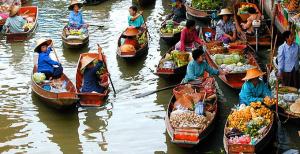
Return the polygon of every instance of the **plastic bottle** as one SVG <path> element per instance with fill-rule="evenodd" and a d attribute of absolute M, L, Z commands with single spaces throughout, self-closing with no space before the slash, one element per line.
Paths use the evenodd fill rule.
<path fill-rule="evenodd" d="M 195 106 L 195 113 L 199 115 L 203 115 L 204 113 L 204 103 L 201 101 L 199 101 Z"/>

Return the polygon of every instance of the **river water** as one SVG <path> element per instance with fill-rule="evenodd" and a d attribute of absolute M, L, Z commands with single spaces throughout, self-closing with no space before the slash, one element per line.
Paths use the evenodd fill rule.
<path fill-rule="evenodd" d="M 222 153 L 223 145 L 222 141 L 224 124 L 231 107 L 237 102 L 238 93 L 225 86 L 222 82 L 218 82 L 221 111 L 218 117 L 218 123 L 213 133 L 199 146 L 188 150 L 180 148 L 171 143 L 165 127 L 164 119 L 169 98 L 171 97 L 171 91 L 166 91 L 142 98 L 136 99 L 134 95 L 170 85 L 177 82 L 167 80 L 154 75 L 155 67 L 162 55 L 170 47 L 160 40 L 158 30 L 165 14 L 168 9 L 168 0 L 157 0 L 156 4 L 144 10 L 151 37 L 148 56 L 130 63 L 116 57 L 117 40 L 122 31 L 127 25 L 128 8 L 131 4 L 131 0 L 109 0 L 97 6 L 83 7 L 83 14 L 87 23 L 97 24 L 102 27 L 90 26 L 90 42 L 87 48 L 80 50 L 71 50 L 63 48 L 60 35 L 68 14 L 67 7 L 69 1 L 38 1 L 34 0 L 31 4 L 39 6 L 39 24 L 37 32 L 30 40 L 20 43 L 8 43 L 1 36 L 0 45 L 0 143 L 0 153 L 7 153 L 116 153 L 168 153 L 172 154 L 189 153 Z M 98 108 L 80 108 L 72 112 L 60 112 L 46 106 L 31 93 L 30 78 L 33 65 L 33 50 L 36 39 L 41 37 L 52 38 L 59 58 L 63 65 L 65 73 L 74 81 L 77 61 L 80 53 L 96 50 L 96 42 L 101 45 L 108 60 L 109 70 L 118 93 L 115 97 L 111 92 L 106 106 Z M 285 124 L 280 131 L 287 132 L 283 137 L 285 141 L 282 145 L 296 149 L 300 147 L 300 142 L 298 134 L 299 126 Z M 269 149 L 275 150 L 272 144 Z"/>

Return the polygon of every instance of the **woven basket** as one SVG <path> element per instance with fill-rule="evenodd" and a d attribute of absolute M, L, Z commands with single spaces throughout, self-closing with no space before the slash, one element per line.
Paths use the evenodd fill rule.
<path fill-rule="evenodd" d="M 222 42 L 220 41 L 212 41 L 207 43 L 206 42 L 206 46 L 208 49 L 213 47 L 216 46 L 222 46 Z"/>
<path fill-rule="evenodd" d="M 233 45 L 229 47 L 228 50 L 229 53 L 234 53 L 243 54 L 244 51 L 247 47 L 247 45 Z"/>

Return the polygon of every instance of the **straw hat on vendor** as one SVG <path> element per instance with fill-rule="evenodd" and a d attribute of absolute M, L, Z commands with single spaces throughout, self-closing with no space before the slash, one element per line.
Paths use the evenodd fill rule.
<path fill-rule="evenodd" d="M 84 56 L 81 60 L 81 66 L 80 70 L 82 71 L 82 70 L 96 59 L 97 58 L 95 58 L 88 56 Z"/>
<path fill-rule="evenodd" d="M 41 38 L 36 41 L 36 45 L 34 49 L 34 52 L 38 52 L 38 54 L 41 50 L 41 46 L 45 45 L 48 46 L 52 44 L 52 40 L 51 39 Z"/>
<path fill-rule="evenodd" d="M 245 81 L 257 78 L 263 76 L 265 73 L 261 71 L 257 68 L 254 68 L 247 70 L 246 76 L 241 80 Z"/>
<path fill-rule="evenodd" d="M 296 114 L 300 114 L 300 98 L 299 98 L 294 102 L 296 103 L 293 103 L 290 107 L 290 111 Z"/>
<path fill-rule="evenodd" d="M 71 3 L 68 8 L 69 10 L 73 10 L 74 6 L 77 5 L 80 9 L 83 5 L 83 3 L 79 2 L 76 0 L 71 0 Z"/>
<path fill-rule="evenodd" d="M 12 5 L 10 9 L 9 16 L 12 17 L 18 14 L 20 7 L 15 5 Z"/>
<path fill-rule="evenodd" d="M 130 36 L 128 37 L 132 36 L 136 36 L 139 32 L 138 29 L 132 26 L 129 26 L 125 31 L 123 34 L 125 36 Z"/>
<path fill-rule="evenodd" d="M 223 8 L 225 9 L 221 9 L 220 13 L 217 15 L 221 16 L 228 15 L 232 15 L 233 13 L 227 8 Z"/>

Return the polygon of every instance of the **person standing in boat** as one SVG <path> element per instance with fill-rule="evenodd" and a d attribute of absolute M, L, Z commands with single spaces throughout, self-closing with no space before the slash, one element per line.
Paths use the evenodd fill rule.
<path fill-rule="evenodd" d="M 300 51 L 300 47 L 295 42 L 295 38 L 294 34 L 290 31 L 285 31 L 282 35 L 285 40 L 285 41 L 278 49 L 278 53 L 277 57 L 278 63 L 278 74 L 279 78 L 281 78 L 283 82 L 281 83 L 285 86 L 290 86 L 298 88 L 300 88 L 299 77 L 299 63 Z"/>
<path fill-rule="evenodd" d="M 186 24 L 186 27 L 181 31 L 181 35 L 180 40 L 175 46 L 175 49 L 178 50 L 185 52 L 190 52 L 194 49 L 196 48 L 195 43 L 199 43 L 197 44 L 202 45 L 206 43 L 201 39 L 198 36 L 198 34 L 195 27 L 196 27 L 196 22 L 193 20 L 188 20 Z"/>
<path fill-rule="evenodd" d="M 86 23 L 84 22 L 82 12 L 81 13 L 80 8 L 84 5 L 76 0 L 72 0 L 70 6 L 67 8 L 71 11 L 68 18 L 69 20 L 68 27 L 71 29 L 78 29 L 76 30 L 81 29 L 86 30 L 88 28 L 88 24 L 84 24 Z"/>
<path fill-rule="evenodd" d="M 173 21 L 177 22 L 178 23 L 182 22 L 182 21 L 186 20 L 186 9 L 184 5 L 183 0 L 176 0 L 175 7 L 173 9 Z"/>
<path fill-rule="evenodd" d="M 205 54 L 201 46 L 200 48 L 193 50 L 192 53 L 193 60 L 189 62 L 188 66 L 187 67 L 187 71 L 184 80 L 184 82 L 188 82 L 191 81 L 196 80 L 203 77 L 204 76 L 204 72 L 208 72 L 211 75 L 219 75 L 219 74 L 223 75 L 227 73 L 222 70 L 218 70 L 214 69 L 208 65 L 208 64 L 205 60 Z"/>
<path fill-rule="evenodd" d="M 13 5 L 10 10 L 9 16 L 6 21 L 4 25 L 2 30 L 5 34 L 5 32 L 12 33 L 16 33 L 25 32 L 29 30 L 27 27 L 25 29 L 24 26 L 27 22 L 24 18 L 18 15 L 18 12 L 20 8 L 19 6 Z"/>
<path fill-rule="evenodd" d="M 56 79 L 60 78 L 63 73 L 63 69 L 62 65 L 58 62 L 51 59 L 50 56 L 50 52 L 51 54 L 53 44 L 51 39 L 50 39 L 40 38 L 42 39 L 38 39 L 36 44 L 37 44 L 34 50 L 35 52 L 39 53 L 38 62 L 38 67 L 37 72 L 43 73 L 45 74 L 47 79 L 51 80 L 52 79 Z"/>
<path fill-rule="evenodd" d="M 268 96 L 269 97 L 273 96 L 272 95 L 270 90 L 268 87 L 259 77 L 263 76 L 266 73 L 261 72 L 260 70 L 256 68 L 252 68 L 252 69 L 247 70 L 246 76 L 241 80 L 245 81 L 239 94 L 240 102 L 240 104 L 250 105 L 251 102 L 256 102 L 258 101 L 263 102 L 263 99 Z"/>
<path fill-rule="evenodd" d="M 248 32 L 246 33 L 251 35 L 254 34 L 254 29 L 252 25 L 252 22 L 255 20 L 261 20 L 261 14 L 258 14 L 256 9 L 254 7 L 250 7 L 248 10 L 248 13 L 251 15 L 247 18 L 247 22 L 245 23 L 241 23 L 242 28 Z"/>
<path fill-rule="evenodd" d="M 216 26 L 216 34 L 215 39 L 224 42 L 226 44 L 227 44 L 236 40 L 237 36 L 237 34 L 235 26 L 231 20 L 232 12 L 228 10 L 230 9 L 225 8 L 224 10 L 223 8 L 219 14 L 222 18 L 223 19 L 219 20 Z"/>
<path fill-rule="evenodd" d="M 93 93 L 91 92 L 98 93 L 102 93 L 106 90 L 108 86 L 108 82 L 102 82 L 100 83 L 98 74 L 96 73 L 104 69 L 104 65 L 102 60 L 98 60 L 95 65 L 94 62 L 96 58 L 91 57 L 87 55 L 88 56 L 84 56 L 81 60 L 81 67 L 80 69 L 83 73 L 83 85 L 81 91 L 83 93 Z M 99 59 L 101 59 L 100 55 L 101 55 L 102 48 L 100 48 L 99 51 Z M 101 79 L 104 77 L 100 76 L 100 80 Z"/>
<path fill-rule="evenodd" d="M 132 26 L 138 29 L 144 26 L 144 19 L 142 13 L 143 12 L 138 13 L 138 8 L 135 6 L 131 6 L 129 9 L 130 16 L 129 14 L 128 19 L 128 25 L 131 26 Z"/>

